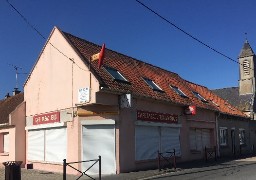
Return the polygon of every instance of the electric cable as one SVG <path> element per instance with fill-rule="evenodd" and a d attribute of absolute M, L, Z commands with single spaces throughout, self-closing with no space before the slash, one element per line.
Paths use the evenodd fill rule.
<path fill-rule="evenodd" d="M 186 31 L 182 29 L 178 26 L 166 18 L 164 17 L 154 10 L 140 1 L 138 0 L 134 0 L 137 2 L 145 8 L 163 20 L 180 31 L 191 38 L 199 43 L 204 46 L 208 48 L 218 54 L 230 60 L 231 61 L 232 61 L 241 65 L 242 65 L 241 63 L 234 59 L 228 56 L 214 48 L 200 40 L 196 37 Z M 250 68 L 249 66 L 249 68 L 253 70 L 253 68 Z"/>

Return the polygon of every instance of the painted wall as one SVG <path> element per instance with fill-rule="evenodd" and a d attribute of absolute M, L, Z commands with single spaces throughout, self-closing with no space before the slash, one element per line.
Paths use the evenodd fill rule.
<path fill-rule="evenodd" d="M 211 143 L 213 146 L 216 145 L 215 122 L 215 113 L 209 110 L 197 109 L 197 115 L 193 116 L 187 116 L 183 114 L 185 107 L 163 103 L 145 99 L 137 99 L 133 98 L 132 103 L 133 107 L 126 109 L 120 109 L 119 130 L 120 156 L 120 172 L 127 172 L 137 170 L 157 167 L 157 160 L 143 161 L 135 161 L 135 122 L 137 119 L 137 115 L 136 117 L 137 110 L 142 110 L 156 112 L 174 114 L 179 115 L 179 122 L 182 126 L 180 130 L 180 135 L 181 157 L 177 158 L 178 162 L 190 161 L 198 159 L 203 159 L 205 153 L 202 151 L 195 154 L 190 151 L 189 134 L 190 128 L 211 129 Z"/>
<path fill-rule="evenodd" d="M 61 32 L 56 28 L 54 28 L 35 65 L 28 79 L 24 86 L 24 98 L 26 102 L 27 106 L 26 111 L 26 116 L 29 116 L 42 113 L 63 109 L 75 106 L 76 103 L 78 103 L 78 88 L 89 87 L 89 79 L 90 73 L 88 69 L 63 36 Z M 97 80 L 92 76 L 92 91 L 91 102 L 95 102 L 95 92 L 99 90 L 99 85 Z M 74 63 L 66 57 L 73 59 L 75 63 Z M 66 56 L 65 56 L 58 51 L 64 52 Z"/>
<path fill-rule="evenodd" d="M 240 153 L 240 148 L 239 133 L 239 129 L 244 129 L 245 131 L 245 142 L 247 142 L 243 145 L 241 147 L 242 154 L 247 154 L 252 152 L 250 152 L 251 148 L 252 143 L 253 144 L 251 137 L 256 136 L 250 130 L 249 125 L 249 121 L 245 119 L 229 118 L 225 117 L 221 117 L 218 122 L 218 131 L 220 131 L 220 128 L 227 128 L 228 133 L 227 134 L 227 145 L 220 145 L 219 147 L 220 153 L 220 157 L 227 156 L 233 156 L 232 149 L 231 129 L 233 129 L 235 132 L 235 143 L 236 155 L 239 155 Z"/>
<path fill-rule="evenodd" d="M 26 146 L 25 125 L 25 102 L 22 102 L 11 114 L 10 112 L 9 121 L 9 125 L 1 128 L 0 131 L 1 136 L 0 137 L 1 141 L 0 142 L 2 147 L 3 145 L 3 133 L 8 133 L 9 135 L 9 152 L 7 153 L 0 153 L 0 163 L 2 166 L 2 162 L 11 161 L 22 161 L 22 163 L 21 167 L 24 167 L 26 162 Z M 0 148 L 3 149 L 3 147 Z"/>

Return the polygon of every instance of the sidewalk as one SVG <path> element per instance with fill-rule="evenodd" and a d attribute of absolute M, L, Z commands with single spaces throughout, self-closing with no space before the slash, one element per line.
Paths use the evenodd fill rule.
<path fill-rule="evenodd" d="M 208 162 L 202 161 L 196 161 L 184 163 L 177 164 L 177 168 L 175 172 L 172 168 L 167 170 L 159 172 L 158 169 L 152 170 L 133 172 L 128 173 L 124 173 L 117 175 L 112 175 L 102 176 L 102 180 L 148 180 L 150 179 L 164 176 L 168 174 L 168 176 L 174 176 L 189 173 L 194 173 L 202 171 L 207 171 L 233 167 L 236 166 L 240 166 L 252 164 L 256 164 L 256 157 L 246 157 L 248 158 L 236 159 L 224 158 L 220 159 L 216 162 L 212 160 Z M 63 176 L 61 173 L 56 173 L 34 170 L 21 169 L 22 180 L 62 180 Z M 4 172 L 5 174 L 5 169 L 0 167 L 0 179 L 5 179 Z M 75 180 L 79 176 L 67 175 L 67 180 Z M 80 180 L 87 180 L 90 178 L 83 176 Z"/>

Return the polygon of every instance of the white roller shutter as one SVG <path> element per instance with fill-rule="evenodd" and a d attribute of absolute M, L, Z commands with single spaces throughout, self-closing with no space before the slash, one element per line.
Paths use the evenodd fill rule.
<path fill-rule="evenodd" d="M 202 130 L 200 129 L 196 129 L 196 144 L 197 150 L 201 151 L 203 149 L 202 138 Z"/>
<path fill-rule="evenodd" d="M 115 130 L 114 125 L 86 125 L 88 126 L 83 126 L 83 140 L 82 144 L 83 148 L 83 161 L 95 159 L 98 159 L 98 156 L 101 155 L 102 161 L 102 174 L 115 174 L 116 172 L 115 150 Z M 98 174 L 99 169 L 97 168 L 99 167 L 98 162 L 96 165 L 91 168 L 88 172 L 90 174 Z M 82 168 L 84 172 L 93 163 L 94 162 L 91 162 L 87 163 L 82 163 Z"/>
<path fill-rule="evenodd" d="M 66 128 L 57 128 L 55 129 L 46 129 L 45 132 L 45 161 L 50 162 L 63 162 L 63 159 L 66 159 L 67 149 L 67 135 Z"/>
<path fill-rule="evenodd" d="M 10 138 L 9 134 L 8 132 L 8 134 L 4 134 L 4 150 L 5 154 L 7 152 L 9 152 L 9 136 Z"/>
<path fill-rule="evenodd" d="M 44 130 L 30 130 L 32 131 L 28 131 L 28 160 L 44 161 Z"/>
<path fill-rule="evenodd" d="M 157 152 L 159 149 L 159 142 L 160 136 L 159 129 L 158 127 L 148 126 L 136 126 L 135 132 L 136 136 L 136 160 L 144 160 L 153 159 L 157 158 Z"/>
<path fill-rule="evenodd" d="M 190 129 L 189 136 L 190 146 L 190 150 L 196 150 L 197 148 L 196 143 L 197 145 L 196 138 L 196 130 L 194 129 Z"/>
<path fill-rule="evenodd" d="M 207 147 L 210 148 L 211 147 L 210 142 L 210 130 L 206 129 L 203 129 L 202 132 L 202 142 L 203 148 Z"/>
<path fill-rule="evenodd" d="M 177 128 L 161 127 L 161 152 L 172 152 L 174 148 L 175 150 L 176 155 L 180 156 L 181 155 L 180 144 L 180 137 L 179 139 L 180 134 L 180 130 L 181 129 Z"/>

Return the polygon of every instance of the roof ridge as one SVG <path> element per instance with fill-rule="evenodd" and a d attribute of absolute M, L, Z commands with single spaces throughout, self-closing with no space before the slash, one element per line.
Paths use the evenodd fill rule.
<path fill-rule="evenodd" d="M 145 61 L 141 60 L 138 59 L 127 55 L 111 49 L 106 48 L 107 50 L 112 52 L 118 54 L 127 58 L 129 58 L 140 63 L 143 63 L 148 65 L 154 67 L 158 68 L 166 72 L 174 74 L 179 76 L 179 74 L 168 70 L 162 68 L 158 66 L 152 64 Z M 101 48 L 101 46 L 92 42 L 76 36 L 70 33 L 63 31 L 62 31 L 65 35 L 67 34 L 81 40 L 86 42 L 87 43 L 92 44 L 90 45 L 97 46 L 99 48 Z"/>

